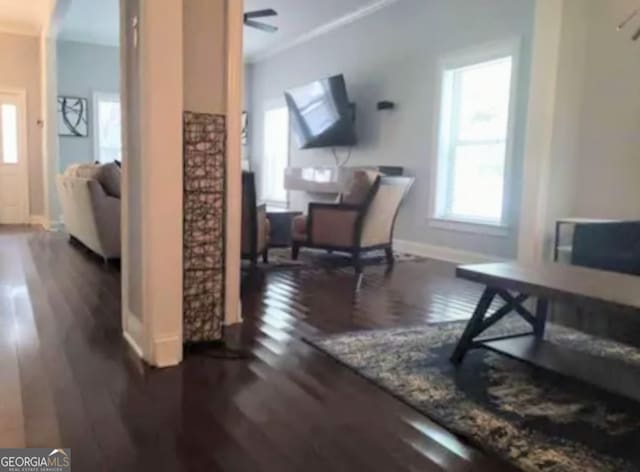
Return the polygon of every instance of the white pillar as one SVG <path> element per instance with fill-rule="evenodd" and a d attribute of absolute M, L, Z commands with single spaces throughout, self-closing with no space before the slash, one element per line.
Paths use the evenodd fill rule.
<path fill-rule="evenodd" d="M 522 262 L 534 262 L 549 259 L 552 247 L 554 223 L 558 217 L 572 216 L 574 201 L 575 168 L 578 158 L 579 127 L 584 79 L 585 49 L 587 30 L 586 9 L 590 0 L 538 0 L 536 9 L 527 133 L 523 172 L 523 186 L 518 253 L 518 259 Z"/>
<path fill-rule="evenodd" d="M 123 233 L 122 292 L 124 337 L 148 363 L 161 367 L 181 362 L 183 342 L 213 341 L 219 339 L 222 327 L 228 319 L 237 321 L 239 300 L 239 260 L 235 247 L 240 238 L 239 222 L 240 162 L 240 102 L 228 81 L 241 66 L 241 41 L 229 37 L 229 18 L 242 24 L 242 3 L 235 0 L 169 0 L 161 2 L 145 0 L 121 0 L 123 87 Z M 214 180 L 221 168 L 225 180 Z"/>
<path fill-rule="evenodd" d="M 558 64 L 559 60 L 564 0 L 538 0 L 536 4 L 531 71 L 531 81 L 523 172 L 523 184 L 519 231 L 518 258 L 521 262 L 533 262 L 543 259 L 548 194 L 549 174 L 554 122 Z"/>
<path fill-rule="evenodd" d="M 58 93 L 57 80 L 57 37 L 60 26 L 70 6 L 71 0 L 51 0 L 46 16 L 47 20 L 43 28 L 40 39 L 41 83 L 41 95 L 42 141 L 42 153 L 43 187 L 45 228 L 49 230 L 55 229 L 59 226 L 61 218 L 61 211 L 56 188 L 56 177 L 59 172 L 59 143 L 57 131 L 57 97 Z"/>

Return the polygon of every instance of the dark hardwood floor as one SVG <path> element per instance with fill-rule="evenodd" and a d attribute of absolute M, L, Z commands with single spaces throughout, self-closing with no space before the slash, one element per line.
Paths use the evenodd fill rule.
<path fill-rule="evenodd" d="M 74 471 L 360 471 L 511 470 L 506 466 L 468 446 L 420 414 L 300 340 L 316 334 L 407 325 L 469 317 L 481 288 L 453 279 L 453 266 L 435 261 L 400 263 L 388 274 L 383 267 L 366 268 L 359 286 L 352 270 L 272 271 L 251 276 L 242 287 L 245 322 L 236 336 L 254 354 L 250 360 L 222 361 L 190 354 L 180 367 L 161 370 L 149 369 L 133 356 L 121 336 L 119 272 L 68 243 L 64 235 L 18 229 L 0 229 L 0 447 L 71 447 Z"/>

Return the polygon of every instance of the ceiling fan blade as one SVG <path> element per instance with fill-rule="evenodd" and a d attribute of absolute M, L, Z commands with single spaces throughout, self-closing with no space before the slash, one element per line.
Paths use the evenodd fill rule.
<path fill-rule="evenodd" d="M 640 8 L 638 8 L 630 13 L 618 26 L 618 30 L 621 30 L 632 20 L 640 13 Z"/>
<path fill-rule="evenodd" d="M 275 10 L 271 9 L 265 9 L 261 10 L 251 11 L 244 14 L 245 18 L 258 18 L 272 16 L 277 16 L 278 14 Z"/>
<path fill-rule="evenodd" d="M 245 25 L 261 30 L 265 32 L 273 33 L 279 30 L 278 29 L 278 28 L 274 26 L 263 23 L 250 20 L 245 20 L 244 23 Z"/>

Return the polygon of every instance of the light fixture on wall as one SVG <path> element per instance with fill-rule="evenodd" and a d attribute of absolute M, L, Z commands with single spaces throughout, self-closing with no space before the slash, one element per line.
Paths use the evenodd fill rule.
<path fill-rule="evenodd" d="M 634 18 L 640 14 L 640 8 L 637 8 L 629 14 L 618 26 L 618 31 L 622 31 Z M 637 41 L 640 37 L 640 27 L 638 27 L 638 28 L 632 37 L 632 41 Z"/>
<path fill-rule="evenodd" d="M 377 110 L 381 111 L 384 110 L 391 110 L 395 109 L 395 103 L 391 101 L 385 100 L 377 102 Z"/>

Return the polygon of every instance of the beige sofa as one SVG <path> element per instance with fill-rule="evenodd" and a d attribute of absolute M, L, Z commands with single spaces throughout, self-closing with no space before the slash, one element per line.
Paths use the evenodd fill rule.
<path fill-rule="evenodd" d="M 105 260 L 119 258 L 121 253 L 120 232 L 120 170 L 116 163 L 102 165 L 92 164 L 83 164 L 70 166 L 63 174 L 57 177 L 57 187 L 63 214 L 63 220 L 66 231 L 72 236 L 98 255 L 102 256 Z"/>

